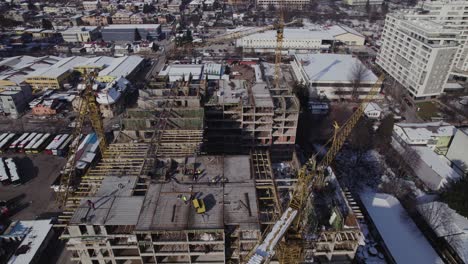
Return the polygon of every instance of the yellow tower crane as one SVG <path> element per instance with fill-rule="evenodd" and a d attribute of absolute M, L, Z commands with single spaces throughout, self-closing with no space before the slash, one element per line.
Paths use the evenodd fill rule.
<path fill-rule="evenodd" d="M 105 151 L 107 147 L 107 142 L 105 136 L 101 113 L 99 107 L 99 105 L 96 100 L 96 91 L 93 90 L 95 76 L 95 72 L 84 73 L 84 81 L 83 79 L 84 89 L 81 95 L 81 99 L 78 110 L 78 116 L 76 122 L 75 128 L 72 134 L 73 142 L 67 157 L 67 163 L 63 169 L 60 184 L 60 189 L 56 196 L 56 200 L 59 206 L 65 206 L 70 192 L 73 192 L 73 187 L 76 182 L 76 156 L 78 149 L 80 136 L 82 135 L 85 121 L 88 117 L 92 127 L 97 135 L 98 140 L 101 153 Z"/>
<path fill-rule="evenodd" d="M 257 245 L 251 253 L 247 262 L 249 264 L 255 264 L 268 263 L 277 252 L 280 263 L 302 263 L 304 251 L 303 228 L 303 223 L 302 216 L 305 205 L 313 189 L 322 187 L 324 183 L 326 169 L 332 162 L 344 144 L 344 143 L 363 114 L 365 109 L 369 102 L 373 100 L 378 93 L 380 89 L 384 76 L 383 74 L 373 86 L 351 117 L 340 127 L 335 124 L 335 129 L 333 137 L 327 142 L 329 149 L 321 161 L 317 164 L 316 155 L 312 156 L 298 172 L 297 178 L 297 182 L 293 190 L 290 202 L 288 207 L 270 230 Z M 275 249 L 279 242 L 284 239 L 285 246 Z"/>
<path fill-rule="evenodd" d="M 280 87 L 281 65 L 282 54 L 284 35 L 284 29 L 285 23 L 284 18 L 284 14 L 283 10 L 284 6 L 283 2 L 280 2 L 279 10 L 278 19 L 276 26 L 277 33 L 276 36 L 275 61 L 274 82 L 275 89 L 279 89 Z"/>

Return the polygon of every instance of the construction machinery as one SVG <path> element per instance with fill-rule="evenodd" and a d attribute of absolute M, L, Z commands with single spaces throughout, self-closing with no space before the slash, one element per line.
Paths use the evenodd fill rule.
<path fill-rule="evenodd" d="M 384 75 L 382 75 L 373 86 L 351 117 L 340 127 L 335 122 L 335 130 L 333 136 L 325 146 L 330 148 L 318 164 L 317 162 L 317 154 L 311 157 L 298 172 L 296 185 L 292 193 L 289 205 L 282 215 L 275 223 L 268 233 L 266 233 L 263 239 L 253 250 L 247 263 L 252 264 L 268 263 L 275 254 L 276 245 L 284 238 L 287 245 L 287 250 L 280 250 L 278 257 L 280 263 L 299 263 L 303 261 L 304 229 L 304 221 L 302 216 L 306 203 L 314 189 L 319 189 L 324 186 L 326 177 L 326 170 L 331 164 L 355 126 L 363 115 L 365 109 L 369 102 L 378 94 Z"/>
<path fill-rule="evenodd" d="M 298 20 L 293 20 L 287 23 L 284 22 L 284 17 L 280 16 L 279 20 L 274 24 L 258 28 L 251 28 L 244 30 L 230 33 L 213 38 L 204 40 L 204 42 L 200 43 L 187 43 L 178 48 L 174 48 L 171 54 L 172 55 L 189 54 L 193 47 L 203 47 L 211 45 L 218 43 L 222 43 L 227 41 L 231 41 L 235 40 L 255 34 L 264 32 L 270 30 L 276 29 L 281 32 L 281 42 L 282 44 L 283 31 L 283 27 L 294 24 L 298 22 Z M 276 56 L 276 60 L 278 60 L 278 55 L 279 53 L 279 61 L 274 61 L 281 63 L 281 51 L 278 53 L 278 48 L 275 52 Z M 279 44 L 279 49 L 283 48 Z M 277 40 L 279 35 L 277 34 Z M 275 71 L 276 74 L 276 68 Z"/>
<path fill-rule="evenodd" d="M 60 183 L 60 189 L 56 196 L 56 200 L 60 207 L 65 205 L 70 192 L 73 192 L 73 187 L 76 183 L 77 179 L 76 174 L 76 156 L 79 145 L 79 137 L 83 134 L 86 120 L 89 119 L 91 125 L 98 137 L 100 150 L 102 154 L 107 148 L 107 142 L 105 136 L 102 119 L 102 116 L 100 112 L 99 105 L 96 100 L 96 91 L 93 90 L 95 76 L 96 72 L 86 72 L 83 79 L 82 87 L 84 87 L 81 95 L 81 99 L 78 110 L 78 115 L 75 128 L 72 134 L 74 141 L 70 147 L 70 150 L 67 157 L 67 163 L 62 171 Z"/>

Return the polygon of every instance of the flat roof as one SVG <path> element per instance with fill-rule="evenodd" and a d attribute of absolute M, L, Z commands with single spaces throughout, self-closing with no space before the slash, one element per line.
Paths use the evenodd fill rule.
<path fill-rule="evenodd" d="M 7 238 L 17 238 L 22 239 L 22 241 L 18 248 L 27 247 L 28 249 L 25 253 L 16 255 L 15 254 L 8 260 L 7 264 L 19 264 L 30 263 L 36 258 L 36 254 L 40 253 L 39 250 L 47 238 L 52 229 L 51 219 L 47 220 L 42 220 L 20 221 L 13 222 L 3 235 L 0 235 L 0 237 Z"/>
<path fill-rule="evenodd" d="M 219 89 L 215 95 L 217 99 L 217 103 L 222 104 L 235 104 L 239 103 L 242 99 L 247 99 L 247 93 L 246 84 L 245 80 L 239 80 L 233 79 L 235 80 L 220 80 L 219 85 Z"/>
<path fill-rule="evenodd" d="M 99 72 L 98 76 L 110 76 L 118 78 L 119 77 L 126 77 L 135 70 L 136 66 L 137 68 L 143 60 L 143 58 L 138 56 L 124 56 L 124 57 L 113 59 L 112 63 L 107 67 L 106 68 Z"/>
<path fill-rule="evenodd" d="M 269 90 L 267 87 L 266 83 L 257 83 L 253 85 L 252 89 L 252 93 L 255 105 L 255 106 L 260 107 L 269 107 L 273 108 L 274 106 L 273 100 Z"/>
<path fill-rule="evenodd" d="M 103 28 L 103 29 L 107 29 L 126 28 L 130 28 L 147 29 L 156 29 L 162 26 L 159 24 L 112 24 L 104 27 Z"/>
<path fill-rule="evenodd" d="M 428 140 L 434 137 L 439 137 L 443 136 L 448 137 L 454 136 L 456 131 L 456 127 L 447 123 L 441 122 L 431 122 L 427 123 L 399 123 L 394 126 L 400 127 L 404 132 L 407 137 L 411 140 Z"/>
<path fill-rule="evenodd" d="M 296 54 L 295 57 L 297 63 L 301 65 L 311 82 L 351 82 L 353 78 L 352 73 L 355 65 L 362 64 L 359 60 L 351 55 L 345 54 Z M 362 79 L 362 82 L 367 82 L 374 83 L 379 79 L 371 70 L 367 70 Z"/>
<path fill-rule="evenodd" d="M 422 162 L 426 163 L 428 167 L 436 173 L 438 177 L 434 179 L 432 178 L 430 173 L 424 173 L 424 168 L 421 168 L 421 166 L 416 166 L 415 171 L 420 172 L 418 175 L 424 183 L 428 185 L 432 189 L 439 186 L 445 185 L 448 181 L 460 178 L 461 176 L 450 166 L 450 162 L 443 156 L 436 154 L 433 150 L 426 146 L 411 146 L 418 154 Z"/>
<path fill-rule="evenodd" d="M 329 40 L 334 40 L 334 35 L 330 32 L 322 30 L 311 29 L 301 28 L 284 28 L 284 41 L 293 40 L 305 40 L 310 39 L 317 40 L 317 39 L 324 40 L 322 39 Z M 240 39 L 248 40 L 252 40 L 259 39 L 276 41 L 276 34 L 277 34 L 276 30 L 270 30 L 262 32 L 243 37 Z"/>
<path fill-rule="evenodd" d="M 174 180 L 164 184 L 152 184 L 148 190 L 138 223 L 136 227 L 136 231 L 155 230 L 182 230 L 205 229 L 224 229 L 225 224 L 237 224 L 246 229 L 259 229 L 256 191 L 250 168 L 250 156 L 203 156 L 197 158 L 195 164 L 202 173 L 196 184 L 185 184 Z M 207 209 L 205 214 L 197 214 L 192 205 L 183 202 L 179 195 L 191 196 L 203 200 Z M 223 184 L 213 184 L 209 185 L 210 181 L 218 177 L 224 177 L 227 181 Z M 187 164 L 193 164 L 193 158 L 187 160 Z M 177 178 L 185 176 L 178 174 Z"/>
<path fill-rule="evenodd" d="M 396 263 L 435 263 L 440 264 L 444 263 L 415 224 L 408 215 L 398 200 L 392 195 L 382 193 L 362 192 L 360 197 L 375 226 L 382 238 L 385 244 Z"/>
<path fill-rule="evenodd" d="M 246 155 L 236 156 L 200 156 L 177 160 L 178 169 L 168 182 L 154 182 L 149 185 L 145 196 L 134 196 L 133 192 L 137 185 L 138 177 L 132 176 L 111 175 L 104 178 L 99 189 L 93 197 L 83 198 L 79 207 L 75 212 L 70 222 L 72 224 L 121 225 L 136 225 L 136 231 L 157 230 L 165 231 L 178 230 L 223 229 L 226 224 L 233 224 L 240 225 L 244 230 L 259 229 L 258 209 L 255 185 L 250 166 L 250 156 Z M 198 214 L 191 203 L 184 203 L 182 196 L 202 199 L 206 208 L 206 214 Z M 185 168 L 194 168 L 200 171 L 199 177 L 195 182 L 191 175 L 184 175 Z M 224 184 L 219 183 L 223 177 L 225 178 Z M 93 209 L 88 200 L 95 204 Z M 216 179 L 218 183 L 211 183 Z"/>
<path fill-rule="evenodd" d="M 66 72 L 72 69 L 76 66 L 86 62 L 89 58 L 78 56 L 75 56 L 71 57 L 63 58 L 56 63 L 48 67 L 40 68 L 28 74 L 27 78 L 39 76 L 42 77 L 56 78 L 60 76 Z"/>
<path fill-rule="evenodd" d="M 171 64 L 169 65 L 168 65 L 160 71 L 159 75 L 162 76 L 167 76 L 165 75 L 174 76 L 181 76 L 179 77 L 185 76 L 186 79 L 191 74 L 194 80 L 198 80 L 202 74 L 202 72 L 204 65 L 202 64 Z"/>
<path fill-rule="evenodd" d="M 74 33 L 87 32 L 97 30 L 97 26 L 80 26 L 76 27 L 71 27 L 61 32 L 64 33 Z M 80 16 L 79 16 L 77 17 L 82 17 Z"/>

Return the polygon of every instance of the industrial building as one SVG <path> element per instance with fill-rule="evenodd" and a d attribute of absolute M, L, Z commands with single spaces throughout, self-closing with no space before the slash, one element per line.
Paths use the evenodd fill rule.
<path fill-rule="evenodd" d="M 130 78 L 140 70 L 143 64 L 143 58 L 136 56 L 127 56 L 116 58 L 108 57 L 104 56 L 92 58 L 88 58 L 79 56 L 74 56 L 72 57 L 64 58 L 55 63 L 46 67 L 41 67 L 30 73 L 25 77 L 25 82 L 31 86 L 34 90 L 55 89 L 62 88 L 68 81 L 69 76 L 75 71 L 83 73 L 87 70 L 99 70 L 98 76 L 96 78 L 97 81 L 107 83 L 111 82 L 120 77 L 126 78 Z"/>
<path fill-rule="evenodd" d="M 117 24 L 113 25 L 109 25 L 101 29 L 102 37 L 104 41 L 109 42 L 113 41 L 116 42 L 130 42 L 140 40 L 148 40 L 150 41 L 159 39 L 161 35 L 161 26 L 158 24 Z"/>
<path fill-rule="evenodd" d="M 9 90 L 9 89 L 18 88 L 22 85 L 26 78 L 28 74 L 38 69 L 50 67 L 50 65 L 59 62 L 61 58 L 54 56 L 33 57 L 31 56 L 16 56 L 14 57 L 6 58 L 0 61 L 0 89 L 4 89 Z"/>
<path fill-rule="evenodd" d="M 404 87 L 415 100 L 434 98 L 440 95 L 443 91 L 446 85 L 453 62 L 459 48 L 459 40 L 461 31 L 429 20 L 418 20 L 406 15 L 404 12 L 400 12 L 387 15 L 382 36 L 382 43 L 380 51 L 377 57 L 376 62 L 382 69 L 390 75 Z"/>
<path fill-rule="evenodd" d="M 72 43 L 84 42 L 88 42 L 96 40 L 99 36 L 99 32 L 98 27 L 94 26 L 94 27 L 89 26 L 91 27 L 73 27 L 69 28 L 64 31 L 61 32 L 62 38 L 63 38 L 65 42 Z"/>
<path fill-rule="evenodd" d="M 201 80 L 202 78 L 204 64 L 171 64 L 167 65 L 160 71 L 159 76 L 168 76 L 170 82 L 173 82 L 181 80 L 185 81 L 194 80 Z"/>
<path fill-rule="evenodd" d="M 346 26 L 335 25 L 330 27 L 291 28 L 284 28 L 284 39 L 281 47 L 290 54 L 310 52 L 312 50 L 329 50 L 337 41 L 352 46 L 363 46 L 366 38 L 360 33 Z M 250 35 L 236 40 L 236 46 L 243 48 L 244 52 L 274 52 L 277 46 L 275 30 L 269 30 L 267 31 Z"/>
<path fill-rule="evenodd" d="M 378 81 L 378 77 L 370 70 L 366 68 L 359 59 L 347 54 L 296 54 L 291 64 L 296 81 L 305 85 L 309 88 L 309 96 L 321 97 L 325 97 L 331 100 L 351 99 L 354 92 L 358 98 L 364 98 L 368 93 L 374 84 Z M 359 84 L 355 88 L 356 82 L 355 77 L 359 77 Z"/>
<path fill-rule="evenodd" d="M 16 89 L 12 89 L 6 90 L 0 92 L 0 112 L 8 115 L 13 118 L 17 118 L 27 109 L 28 105 L 32 98 L 32 92 L 30 86 L 23 86 Z"/>
<path fill-rule="evenodd" d="M 116 79 L 122 77 L 127 78 L 131 78 L 136 73 L 140 70 L 143 65 L 143 58 L 138 56 L 127 56 L 119 58 L 114 58 L 112 62 L 105 68 L 100 72 L 96 78 L 97 81 L 102 82 L 111 82 Z"/>
<path fill-rule="evenodd" d="M 34 90 L 51 89 L 58 89 L 62 88 L 67 81 L 72 71 L 75 66 L 86 62 L 88 58 L 76 56 L 72 57 L 64 58 L 59 61 L 48 67 L 42 67 L 28 74 L 25 80 Z"/>

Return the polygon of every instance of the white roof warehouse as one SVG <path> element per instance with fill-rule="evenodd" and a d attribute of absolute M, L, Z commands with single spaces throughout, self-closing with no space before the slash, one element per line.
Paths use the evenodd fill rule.
<path fill-rule="evenodd" d="M 378 80 L 377 76 L 357 59 L 351 55 L 343 54 L 296 54 L 293 61 L 291 63 L 296 81 L 301 82 L 310 88 L 310 94 L 315 94 L 326 97 L 333 100 L 340 99 L 347 99 L 351 98 L 352 89 L 354 77 L 354 72 L 358 68 L 362 68 L 363 73 L 360 78 L 360 84 L 357 91 L 360 98 L 364 97 Z"/>

